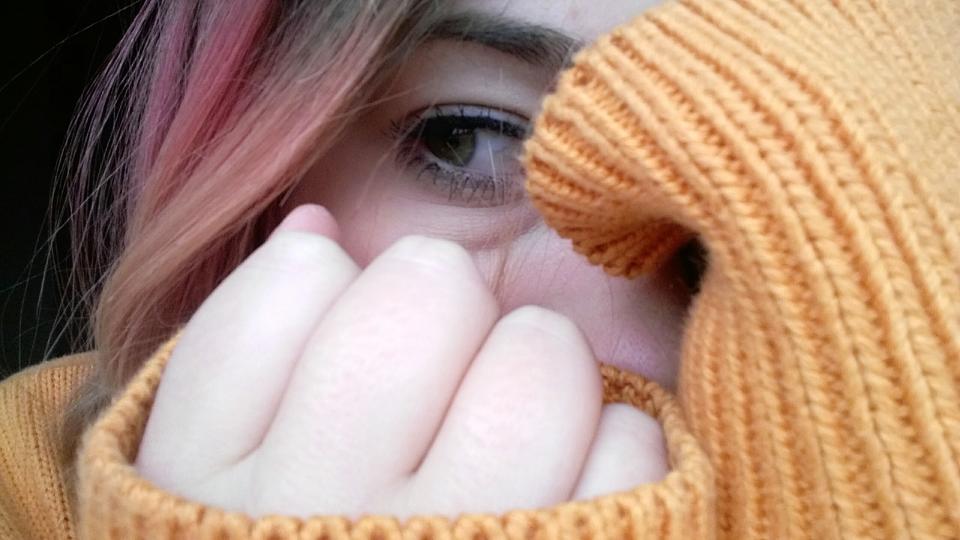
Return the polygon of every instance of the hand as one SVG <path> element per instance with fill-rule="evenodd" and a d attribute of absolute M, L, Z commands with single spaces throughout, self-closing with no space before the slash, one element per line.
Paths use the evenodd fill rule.
<path fill-rule="evenodd" d="M 602 407 L 602 385 L 592 352 L 579 330 L 564 317 L 536 306 L 517 309 L 499 320 L 498 305 L 468 254 L 454 243 L 418 237 L 402 238 L 362 272 L 334 240 L 337 225 L 322 208 L 307 205 L 293 211 L 275 233 L 216 289 L 190 320 L 166 367 L 135 463 L 140 474 L 162 488 L 195 501 L 257 516 L 268 515 L 455 514 L 539 507 L 620 490 L 662 477 L 666 469 L 661 430 L 651 418 L 622 403 Z"/>

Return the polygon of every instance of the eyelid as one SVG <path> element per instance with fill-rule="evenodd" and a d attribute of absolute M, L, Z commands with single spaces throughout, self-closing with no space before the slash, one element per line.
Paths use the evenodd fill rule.
<path fill-rule="evenodd" d="M 529 123 L 529 119 L 522 114 L 506 109 L 499 107 L 479 104 L 459 103 L 454 104 L 436 104 L 423 110 L 428 111 L 432 114 L 421 116 L 424 118 L 430 118 L 436 116 L 450 115 L 451 111 L 463 116 L 478 116 L 470 112 L 494 112 L 511 117 L 510 120 L 515 120 L 519 123 Z"/>
<path fill-rule="evenodd" d="M 529 130 L 530 119 L 520 113 L 494 106 L 462 103 L 451 103 L 447 104 L 437 104 L 419 109 L 404 116 L 401 120 L 392 122 L 390 130 L 394 137 L 401 137 L 409 135 L 421 122 L 434 118 L 453 116 L 468 117 L 485 117 L 492 118 L 509 125 L 521 127 L 525 130 L 522 138 L 528 134 Z"/>

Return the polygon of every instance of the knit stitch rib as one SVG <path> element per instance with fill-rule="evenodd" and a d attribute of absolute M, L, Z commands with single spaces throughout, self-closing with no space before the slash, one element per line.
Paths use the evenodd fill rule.
<path fill-rule="evenodd" d="M 597 244 L 611 221 L 593 208 L 610 208 L 636 225 L 619 236 L 646 235 L 636 245 L 655 245 L 659 232 L 646 226 L 670 218 L 675 226 L 699 235 L 710 253 L 710 267 L 693 310 L 683 353 L 680 394 L 685 413 L 716 468 L 720 534 L 726 537 L 896 537 L 904 535 L 960 536 L 960 480 L 957 421 L 960 404 L 960 336 L 956 196 L 942 197 L 956 187 L 960 142 L 960 101 L 940 79 L 952 73 L 935 73 L 925 65 L 915 35 L 901 31 L 899 14 L 916 25 L 923 22 L 891 2 L 690 2 L 668 5 L 613 33 L 581 55 L 547 101 L 527 153 L 530 192 L 549 223 L 591 259 L 617 274 L 658 267 L 669 253 L 627 251 L 612 243 Z M 598 194 L 582 212 L 582 199 L 563 194 L 586 192 L 598 185 L 622 186 L 614 195 Z M 956 17 L 955 6 L 929 4 L 925 18 Z"/>

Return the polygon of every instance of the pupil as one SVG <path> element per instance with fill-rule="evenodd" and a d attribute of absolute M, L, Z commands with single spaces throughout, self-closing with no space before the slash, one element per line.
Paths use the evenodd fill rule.
<path fill-rule="evenodd" d="M 454 123 L 443 119 L 434 119 L 427 122 L 423 134 L 423 142 L 429 151 L 438 158 L 459 167 L 464 166 L 471 161 L 476 150 L 477 143 L 476 138 L 476 130 L 457 127 Z"/>

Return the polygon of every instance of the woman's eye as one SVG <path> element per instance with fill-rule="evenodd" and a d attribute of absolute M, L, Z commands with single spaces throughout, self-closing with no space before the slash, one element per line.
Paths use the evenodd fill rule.
<path fill-rule="evenodd" d="M 394 126 L 393 133 L 398 142 L 398 159 L 403 166 L 415 169 L 417 179 L 429 181 L 427 187 L 436 193 L 444 196 L 449 203 L 470 206 L 498 206 L 523 198 L 522 175 L 519 159 L 523 139 L 527 131 L 527 120 L 513 114 L 481 106 L 438 106 L 415 115 L 407 121 Z"/>
<path fill-rule="evenodd" d="M 476 153 L 478 140 L 477 130 L 464 127 L 458 127 L 456 120 L 452 121 L 448 118 L 435 118 L 426 121 L 421 138 L 426 148 L 436 157 L 458 167 L 464 167 L 472 161 Z"/>

